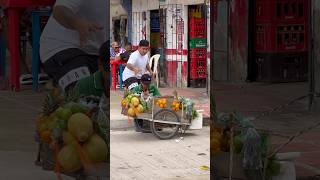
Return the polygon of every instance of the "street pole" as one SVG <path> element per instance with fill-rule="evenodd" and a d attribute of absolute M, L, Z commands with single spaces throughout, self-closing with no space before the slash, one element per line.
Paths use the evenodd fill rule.
<path fill-rule="evenodd" d="M 309 34 L 308 55 L 309 53 L 308 60 L 308 64 L 309 86 L 309 105 L 308 107 L 310 111 L 312 109 L 314 94 L 314 73 L 313 75 L 314 70 L 313 59 L 314 59 L 313 48 L 313 40 L 314 36 L 313 29 L 313 20 L 314 16 L 313 5 L 313 0 L 310 0 L 310 10 L 309 17 L 310 15 L 309 24 L 310 26 L 308 30 L 309 30 Z"/>
<path fill-rule="evenodd" d="M 311 0 L 311 25 L 310 44 L 311 54 L 310 65 L 311 65 L 309 69 L 310 71 L 310 102 L 311 109 L 315 111 L 320 111 L 320 1 L 318 0 Z"/>

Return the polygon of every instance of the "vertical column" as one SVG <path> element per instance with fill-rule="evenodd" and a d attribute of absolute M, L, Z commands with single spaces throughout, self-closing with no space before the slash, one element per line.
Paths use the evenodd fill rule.
<path fill-rule="evenodd" d="M 20 91 L 20 84 L 19 80 L 20 72 L 20 31 L 19 29 L 20 15 L 18 10 L 14 8 L 9 8 L 8 11 L 8 16 L 9 22 L 8 26 L 9 30 L 8 35 L 9 33 L 9 40 L 10 60 L 10 75 L 9 84 L 12 89 L 16 91 Z"/>

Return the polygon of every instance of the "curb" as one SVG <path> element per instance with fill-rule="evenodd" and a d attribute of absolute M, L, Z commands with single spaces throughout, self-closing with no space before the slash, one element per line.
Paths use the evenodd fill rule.
<path fill-rule="evenodd" d="M 122 119 L 118 119 L 120 120 L 110 120 L 110 130 L 117 130 L 130 129 L 134 128 L 134 124 L 132 119 L 130 125 L 127 119 L 126 120 Z M 210 118 L 208 117 L 203 117 L 203 126 L 210 126 Z"/>

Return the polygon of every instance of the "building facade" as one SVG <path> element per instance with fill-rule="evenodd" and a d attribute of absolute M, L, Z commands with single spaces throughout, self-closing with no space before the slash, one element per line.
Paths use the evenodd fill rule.
<path fill-rule="evenodd" d="M 210 29 L 209 2 L 202 0 L 124 0 L 119 2 L 127 13 L 126 27 L 126 32 L 121 34 L 127 34 L 127 40 L 136 48 L 140 40 L 145 39 L 150 41 L 151 47 L 150 56 L 157 54 L 161 55 L 159 63 L 160 69 L 160 80 L 164 86 L 171 87 L 193 87 L 199 86 L 206 87 L 208 82 L 210 62 Z M 192 22 L 201 22 L 202 27 L 198 30 L 194 25 L 191 27 Z M 196 58 L 199 52 L 201 53 L 201 58 Z M 196 36 L 195 30 L 201 36 Z"/>

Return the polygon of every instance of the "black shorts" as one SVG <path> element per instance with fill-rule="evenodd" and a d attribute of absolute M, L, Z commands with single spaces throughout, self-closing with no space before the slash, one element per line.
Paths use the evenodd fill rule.
<path fill-rule="evenodd" d="M 52 78 L 55 86 L 60 86 L 61 88 L 61 79 L 67 79 L 70 77 L 66 77 L 70 72 L 74 72 L 74 71 L 79 69 L 80 73 L 75 72 L 75 76 L 80 78 L 92 74 L 98 70 L 98 56 L 94 55 L 90 55 L 79 49 L 74 48 L 70 48 L 62 51 L 56 54 L 47 60 L 44 64 L 44 69 L 47 74 Z M 73 80 L 67 82 L 64 88 L 74 85 L 77 82 Z M 88 69 L 84 71 L 83 70 L 83 69 Z M 71 82 L 73 83 L 68 83 Z"/>
<path fill-rule="evenodd" d="M 128 90 L 130 90 L 135 87 L 139 85 L 141 81 L 142 80 L 135 78 L 137 77 L 131 77 L 127 79 L 123 82 L 125 86 Z"/>

